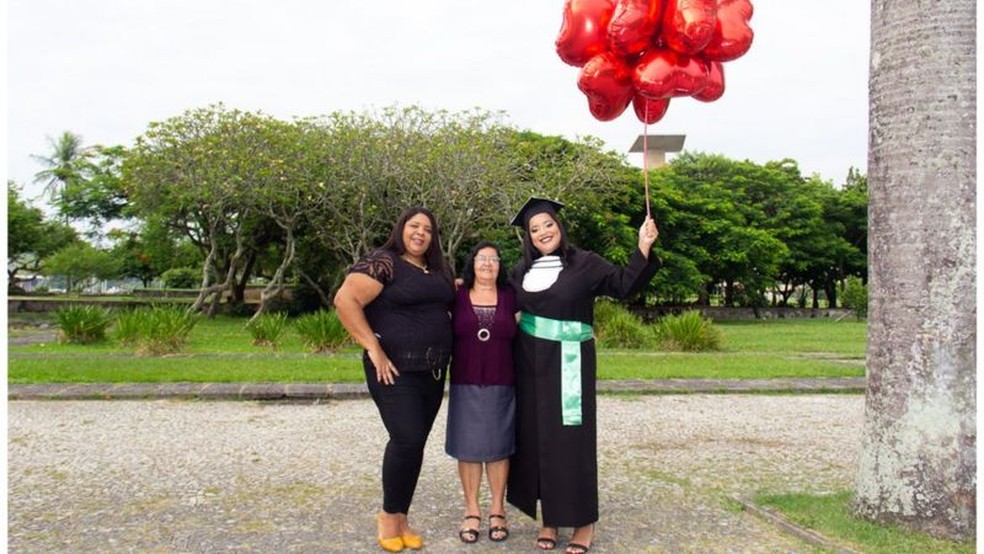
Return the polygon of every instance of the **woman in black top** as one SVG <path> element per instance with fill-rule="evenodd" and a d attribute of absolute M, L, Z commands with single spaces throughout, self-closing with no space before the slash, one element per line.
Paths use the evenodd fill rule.
<path fill-rule="evenodd" d="M 389 435 L 383 459 L 383 510 L 377 515 L 378 543 L 385 551 L 398 552 L 405 548 L 418 549 L 423 547 L 423 538 L 411 530 L 407 516 L 421 468 L 425 443 L 442 402 L 446 370 L 452 350 L 453 333 L 449 311 L 454 298 L 453 279 L 443 259 L 436 219 L 428 209 L 417 207 L 405 211 L 395 225 L 388 241 L 379 249 L 370 253 L 354 264 L 335 296 L 334 302 L 339 318 L 352 337 L 365 349 L 363 359 L 368 387 Z"/>

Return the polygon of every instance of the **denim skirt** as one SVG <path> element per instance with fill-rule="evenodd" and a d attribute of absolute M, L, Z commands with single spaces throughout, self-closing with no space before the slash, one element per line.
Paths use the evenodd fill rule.
<path fill-rule="evenodd" d="M 445 450 L 449 456 L 465 462 L 490 462 L 509 457 L 515 450 L 515 386 L 492 385 L 486 386 L 463 384 L 454 384 L 449 387 L 448 411 Z"/>

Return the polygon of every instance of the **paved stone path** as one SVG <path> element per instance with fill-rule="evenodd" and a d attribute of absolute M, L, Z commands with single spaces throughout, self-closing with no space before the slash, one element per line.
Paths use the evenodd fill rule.
<path fill-rule="evenodd" d="M 385 437 L 374 406 L 355 388 L 321 385 L 317 394 L 295 385 L 185 386 L 185 396 L 163 394 L 169 387 L 150 393 L 139 386 L 116 386 L 93 395 L 99 386 L 53 388 L 10 386 L 8 408 L 8 541 L 10 552 L 375 552 L 373 515 L 380 503 L 378 466 Z M 730 498 L 759 491 L 824 493 L 851 487 L 860 441 L 864 397 L 857 394 L 606 394 L 599 397 L 599 455 L 602 515 L 592 553 L 667 552 L 813 552 L 815 548 L 740 510 Z M 411 519 L 428 541 L 424 553 L 536 552 L 532 546 L 538 523 L 511 509 L 512 536 L 506 543 L 492 544 L 484 533 L 480 544 L 467 547 L 457 540 L 461 495 L 454 461 L 443 453 L 445 411 L 443 407 L 429 441 Z M 186 398 L 247 398 L 259 389 L 275 392 L 269 397 L 280 401 L 203 402 Z M 114 402 L 40 399 L 105 396 L 147 398 Z M 642 387 L 611 383 L 609 388 L 639 392 Z M 220 389 L 237 391 L 229 396 L 210 394 Z M 838 390 L 829 381 L 815 390 Z"/>
<path fill-rule="evenodd" d="M 307 402 L 340 399 L 363 398 L 368 394 L 365 384 L 312 383 L 98 383 L 73 384 L 9 385 L 8 398 L 12 400 L 41 399 L 63 400 L 80 399 L 141 399 L 156 398 L 218 400 L 294 401 Z M 821 393 L 827 392 L 864 393 L 865 378 L 842 378 L 802 379 L 788 378 L 782 379 L 682 379 L 621 381 L 599 381 L 598 390 L 602 392 L 653 394 L 770 392 Z"/>

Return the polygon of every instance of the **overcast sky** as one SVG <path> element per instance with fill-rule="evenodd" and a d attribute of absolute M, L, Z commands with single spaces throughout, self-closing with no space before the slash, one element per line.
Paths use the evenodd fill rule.
<path fill-rule="evenodd" d="M 462 0 L 374 0 L 370 1 L 306 0 L 8 0 L 8 177 L 25 186 L 41 168 L 30 156 L 51 151 L 46 139 L 67 130 L 82 136 L 84 144 L 131 145 L 149 124 L 213 103 L 283 118 L 415 104 L 431 109 L 463 110 L 475 107 L 504 111 L 510 125 L 548 135 L 600 137 L 611 150 L 625 152 L 644 128 L 630 109 L 614 122 L 599 122 L 590 115 L 584 95 L 576 88 L 577 69 L 561 62 L 553 46 L 561 23 L 563 0 L 504 0 L 477 2 Z M 726 92 L 721 99 L 707 104 L 688 98 L 674 99 L 665 118 L 648 128 L 651 134 L 686 134 L 685 149 L 763 163 L 790 157 L 798 161 L 804 174 L 817 173 L 839 185 L 852 165 L 866 171 L 869 3 L 861 0 L 753 0 L 755 41 L 744 57 L 725 64 Z M 631 154 L 630 161 L 641 166 L 640 154 Z"/>

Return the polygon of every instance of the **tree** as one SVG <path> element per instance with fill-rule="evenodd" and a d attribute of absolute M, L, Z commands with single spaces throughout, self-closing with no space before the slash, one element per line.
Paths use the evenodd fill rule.
<path fill-rule="evenodd" d="M 47 138 L 51 151 L 47 156 L 39 155 L 31 155 L 35 160 L 44 165 L 44 169 L 35 174 L 35 182 L 45 184 L 44 192 L 51 200 L 56 200 L 61 192 L 68 185 L 79 178 L 80 165 L 86 154 L 86 150 L 82 144 L 82 137 L 65 130 L 57 139 Z"/>
<path fill-rule="evenodd" d="M 854 168 L 850 169 L 844 185 L 837 196 L 834 204 L 825 208 L 828 213 L 828 217 L 838 222 L 844 230 L 844 238 L 858 254 L 852 256 L 845 267 L 845 274 L 859 276 L 864 284 L 868 281 L 868 251 L 867 247 L 868 227 L 868 193 L 867 178 Z"/>
<path fill-rule="evenodd" d="M 934 535 L 969 540 L 976 536 L 976 397 L 975 202 L 976 174 L 975 1 L 954 0 L 927 10 L 926 5 L 899 0 L 872 2 L 868 189 L 870 194 L 869 269 L 868 372 L 863 443 L 856 483 L 855 510 L 860 516 L 881 522 L 896 522 Z"/>
<path fill-rule="evenodd" d="M 288 271 L 293 268 L 297 260 L 298 233 L 307 222 L 309 228 L 318 224 L 312 217 L 335 199 L 323 193 L 324 186 L 319 186 L 320 181 L 312 177 L 311 167 L 319 167 L 318 159 L 320 152 L 309 142 L 313 138 L 317 139 L 318 129 L 301 123 L 289 124 L 277 121 L 268 121 L 255 129 L 263 135 L 264 151 L 257 154 L 265 166 L 248 185 L 249 194 L 254 197 L 259 213 L 271 220 L 282 234 L 283 247 L 278 244 L 279 262 L 261 293 L 259 306 L 251 320 L 255 320 L 264 314 L 285 289 Z"/>
<path fill-rule="evenodd" d="M 65 277 L 68 284 L 66 290 L 82 290 L 91 284 L 93 280 L 104 280 L 118 276 L 118 263 L 108 252 L 99 250 L 84 242 L 76 242 L 65 247 L 44 259 L 42 267 L 46 275 Z"/>
<path fill-rule="evenodd" d="M 594 216 L 602 198 L 615 195 L 612 176 L 625 166 L 621 159 L 600 152 L 597 141 L 574 142 L 511 129 L 500 124 L 496 115 L 479 110 L 456 113 L 427 112 L 416 106 L 402 109 L 388 108 L 379 115 L 340 112 L 306 121 L 307 159 L 298 178 L 317 185 L 310 190 L 317 208 L 300 227 L 306 235 L 298 238 L 297 266 L 304 281 L 317 287 L 318 276 L 328 275 L 332 282 L 343 268 L 384 241 L 400 211 L 410 205 L 425 205 L 433 211 L 440 222 L 443 251 L 453 268 L 462 252 L 482 238 L 499 240 L 508 252 L 516 234 L 504 225 L 507 215 L 533 193 L 563 198 L 573 219 L 571 234 L 578 237 L 584 228 L 579 224 Z"/>
<path fill-rule="evenodd" d="M 53 200 L 58 212 L 68 219 L 87 222 L 90 230 L 87 234 L 93 238 L 102 237 L 102 226 L 111 221 L 126 217 L 124 212 L 128 202 L 121 178 L 122 165 L 127 151 L 121 146 L 107 147 L 96 145 L 88 149 L 86 155 L 75 164 L 77 170 L 74 176 L 66 182 L 60 192 Z"/>
<path fill-rule="evenodd" d="M 13 182 L 7 181 L 8 199 L 7 205 L 8 291 L 19 292 L 18 282 L 22 279 L 17 274 L 23 271 L 40 272 L 42 259 L 73 242 L 78 240 L 75 231 L 70 227 L 62 223 L 51 221 L 46 221 L 41 210 L 32 206 L 20 197 L 19 190 Z"/>
<path fill-rule="evenodd" d="M 188 268 L 196 266 L 202 261 L 196 248 L 185 238 L 176 236 L 174 231 L 162 225 L 157 221 L 152 219 L 142 223 L 140 231 L 116 230 L 110 231 L 108 237 L 113 243 L 111 254 L 118 261 L 120 277 L 138 278 L 144 287 L 149 287 L 152 281 L 169 269 L 183 267 Z"/>
<path fill-rule="evenodd" d="M 703 278 L 688 277 L 688 281 L 693 284 L 702 283 L 703 289 L 696 291 L 699 303 L 706 305 L 714 288 L 720 285 L 724 287 L 725 304 L 758 307 L 764 305 L 764 293 L 778 280 L 780 263 L 789 256 L 789 249 L 779 237 L 784 224 L 781 198 L 785 198 L 786 178 L 779 171 L 754 165 L 749 162 L 736 162 L 719 155 L 684 153 L 677 157 L 671 165 L 654 172 L 653 191 L 655 210 L 663 233 L 674 238 L 665 248 L 683 257 L 666 257 L 673 260 L 677 273 L 687 277 L 690 267 L 696 267 Z"/>
<path fill-rule="evenodd" d="M 152 123 L 123 163 L 123 180 L 126 191 L 137 213 L 166 223 L 170 227 L 184 234 L 203 251 L 202 282 L 199 295 L 191 309 L 200 311 L 211 298 L 207 313 L 214 315 L 223 292 L 234 290 L 238 279 L 244 284 L 256 255 L 266 244 L 269 222 L 260 212 L 252 186 L 268 169 L 263 134 L 257 131 L 272 122 L 268 116 L 226 109 L 221 104 L 191 111 L 161 123 Z"/>

